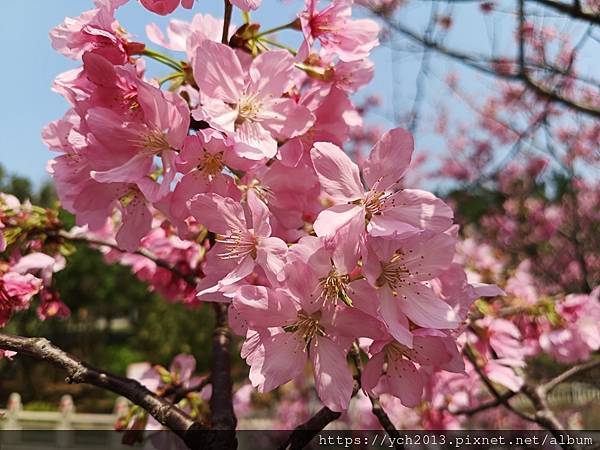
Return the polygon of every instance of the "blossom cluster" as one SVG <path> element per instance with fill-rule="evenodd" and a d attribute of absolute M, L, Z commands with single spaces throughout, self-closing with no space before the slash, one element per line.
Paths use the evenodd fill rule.
<path fill-rule="evenodd" d="M 51 227 L 56 219 L 51 212 L 34 206 L 27 202 L 22 204 L 17 198 L 11 195 L 0 193 L 0 252 L 6 252 L 7 256 L 6 260 L 0 260 L 0 327 L 4 327 L 14 313 L 28 309 L 34 297 L 39 293 L 39 304 L 36 311 L 39 319 L 44 320 L 53 317 L 67 317 L 70 312 L 67 306 L 61 301 L 59 293 L 53 288 L 53 274 L 65 267 L 66 260 L 56 249 L 48 248 L 44 245 L 44 239 L 35 239 L 36 230 Z"/>
<path fill-rule="evenodd" d="M 457 344 L 470 304 L 481 295 L 499 295 L 502 291 L 492 286 L 468 283 L 464 270 L 454 260 L 458 229 L 449 206 L 428 191 L 406 188 L 404 179 L 412 160 L 414 140 L 407 131 L 396 128 L 382 135 L 360 167 L 341 149 L 362 120 L 349 96 L 370 81 L 374 70 L 368 54 L 378 43 L 378 24 L 368 19 L 353 19 L 351 1 L 336 0 L 320 10 L 316 1 L 308 0 L 296 19 L 282 27 L 302 33 L 297 52 L 267 37 L 271 32 L 258 32 L 260 25 L 248 22 L 238 28 L 208 15 L 196 15 L 191 22 L 171 21 L 166 38 L 157 26 L 148 26 L 150 40 L 188 58 L 182 61 L 149 49 L 129 36 L 113 16 L 123 0 L 96 0 L 96 8 L 66 21 L 50 33 L 54 48 L 66 56 L 83 61 L 81 67 L 57 76 L 54 87 L 71 105 L 64 117 L 48 125 L 43 132 L 45 143 L 59 155 L 49 165 L 63 207 L 75 214 L 78 224 L 93 234 L 114 229 L 115 245 L 127 253 L 110 252 L 166 296 L 191 301 L 227 302 L 232 330 L 246 338 L 240 353 L 250 367 L 250 381 L 262 393 L 298 377 L 310 360 L 320 400 L 335 412 L 348 409 L 354 379 L 345 359 L 349 348 L 360 338 L 369 357 L 362 376 L 362 388 L 374 395 L 389 393 L 408 406 L 419 405 L 427 379 L 436 371 L 462 372 L 464 368 Z M 193 293 L 183 280 L 166 273 L 135 251 L 142 246 L 175 265 L 184 260 L 183 272 L 199 280 Z M 145 59 L 152 57 L 175 71 L 160 80 L 147 77 Z M 140 2 L 155 13 L 166 14 L 178 7 L 179 1 L 145 1 Z M 259 3 L 232 2 L 246 12 Z"/>

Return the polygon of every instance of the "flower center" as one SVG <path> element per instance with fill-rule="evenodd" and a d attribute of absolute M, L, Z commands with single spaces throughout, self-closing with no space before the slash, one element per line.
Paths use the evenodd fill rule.
<path fill-rule="evenodd" d="M 392 290 L 395 295 L 396 293 L 396 289 L 401 283 L 410 273 L 410 272 L 403 262 L 403 253 L 399 250 L 397 250 L 388 262 L 381 264 L 382 270 L 380 277 L 376 281 L 376 286 L 381 287 L 387 284 Z"/>
<path fill-rule="evenodd" d="M 216 242 L 224 244 L 225 249 L 226 251 L 217 255 L 223 259 L 235 259 L 242 258 L 249 255 L 253 258 L 256 258 L 257 239 L 250 231 L 233 230 L 227 236 L 217 235 Z"/>
<path fill-rule="evenodd" d="M 406 350 L 410 350 L 398 342 L 394 341 L 385 346 L 385 362 L 388 364 L 392 362 L 397 360 L 402 359 L 406 356 Z"/>
<path fill-rule="evenodd" d="M 219 175 L 222 171 L 224 166 L 223 156 L 223 152 L 213 154 L 209 152 L 205 151 L 203 157 L 202 161 L 199 167 L 206 175 L 211 176 Z"/>
<path fill-rule="evenodd" d="M 371 216 L 379 214 L 384 208 L 384 201 L 387 195 L 383 192 L 370 191 L 364 200 L 364 207 L 366 211 L 368 220 Z"/>
<path fill-rule="evenodd" d="M 262 108 L 262 103 L 254 96 L 243 96 L 240 100 L 238 104 L 238 116 L 236 120 L 236 125 L 240 125 L 246 121 L 255 121 Z"/>
<path fill-rule="evenodd" d="M 336 269 L 334 266 L 328 274 L 328 275 L 319 279 L 319 286 L 321 290 L 319 297 L 323 302 L 333 302 L 336 306 L 339 299 L 349 306 L 352 306 L 352 301 L 348 295 L 347 291 L 349 279 L 349 275 L 342 275 L 338 274 Z"/>
<path fill-rule="evenodd" d="M 326 334 L 324 328 L 319 325 L 320 313 L 318 312 L 313 315 L 308 315 L 302 310 L 297 313 L 297 321 L 291 325 L 284 327 L 284 331 L 295 333 L 305 341 L 307 348 L 315 336 L 325 336 Z"/>
<path fill-rule="evenodd" d="M 246 191 L 253 190 L 256 195 L 265 205 L 269 205 L 270 201 L 271 201 L 275 198 L 273 192 L 271 188 L 267 186 L 262 184 L 259 180 L 254 179 L 245 186 L 241 186 L 241 189 Z"/>
<path fill-rule="evenodd" d="M 158 153 L 164 150 L 170 150 L 171 147 L 168 141 L 165 133 L 159 130 L 153 130 L 143 137 L 142 144 L 143 147 L 149 150 L 153 153 Z"/>

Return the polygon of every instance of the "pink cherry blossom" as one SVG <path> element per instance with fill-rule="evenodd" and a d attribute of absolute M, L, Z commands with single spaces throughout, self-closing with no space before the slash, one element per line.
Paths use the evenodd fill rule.
<path fill-rule="evenodd" d="M 28 308 L 31 300 L 34 295 L 38 293 L 41 287 L 42 281 L 30 274 L 22 275 L 16 272 L 9 271 L 0 275 L 0 327 L 4 327 L 14 312 L 23 310 Z"/>
<path fill-rule="evenodd" d="M 300 135 L 312 125 L 314 118 L 307 108 L 296 103 L 291 99 L 282 96 L 288 88 L 290 78 L 294 69 L 292 56 L 287 51 L 271 51 L 263 53 L 253 60 L 249 68 L 245 71 L 236 53 L 228 46 L 206 40 L 200 44 L 197 50 L 194 75 L 199 88 L 202 101 L 202 107 L 194 111 L 194 117 L 199 120 L 206 120 L 211 126 L 228 134 L 234 141 L 234 150 L 239 156 L 253 160 L 273 157 L 277 152 L 277 140 Z"/>
<path fill-rule="evenodd" d="M 352 377 L 346 365 L 346 348 L 349 342 L 343 338 L 349 327 L 338 329 L 338 323 L 349 321 L 348 325 L 361 326 L 360 315 L 355 318 L 347 317 L 353 312 L 348 306 L 318 310 L 304 297 L 296 299 L 283 290 L 273 290 L 263 287 L 246 286 L 242 288 L 234 298 L 234 304 L 240 313 L 256 331 L 248 333 L 247 342 L 254 340 L 253 349 L 245 355 L 247 362 L 250 366 L 250 381 L 262 392 L 266 392 L 300 375 L 307 361 L 311 359 L 316 388 L 323 403 L 335 412 L 347 409 L 352 390 Z"/>
<path fill-rule="evenodd" d="M 421 401 L 427 373 L 416 368 L 415 363 L 421 366 L 442 366 L 451 361 L 452 357 L 440 337 L 430 336 L 415 336 L 413 348 L 409 348 L 396 341 L 388 342 L 375 342 L 371 348 L 374 354 L 369 360 L 362 375 L 362 386 L 373 395 L 380 395 L 384 393 L 388 393 L 400 399 L 403 405 L 410 407 L 416 407 Z"/>
<path fill-rule="evenodd" d="M 343 227 L 353 227 L 362 228 L 367 221 L 367 231 L 371 236 L 406 237 L 416 234 L 423 230 L 443 232 L 452 224 L 452 210 L 440 200 L 428 192 L 417 190 L 401 189 L 398 184 L 408 168 L 413 150 L 412 137 L 403 129 L 394 129 L 383 136 L 374 146 L 368 159 L 363 166 L 363 174 L 368 190 L 363 187 L 358 168 L 340 148 L 330 143 L 315 143 L 311 154 L 314 166 L 323 190 L 336 205 L 322 212 L 314 223 L 314 228 L 318 236 L 332 236 Z"/>
<path fill-rule="evenodd" d="M 408 318 L 417 325 L 425 328 L 448 329 L 456 328 L 460 321 L 451 306 L 439 297 L 429 282 L 450 265 L 453 254 L 455 239 L 445 234 L 438 234 L 428 238 L 418 237 L 398 242 L 394 240 L 378 238 L 371 239 L 367 242 L 368 252 L 363 259 L 363 274 L 372 286 L 376 288 L 382 320 L 386 323 L 390 334 L 403 344 L 412 347 L 412 337 L 410 332 Z"/>
<path fill-rule="evenodd" d="M 203 224 L 211 231 L 217 233 L 216 246 L 212 251 L 220 257 L 227 265 L 230 271 L 228 275 L 219 282 L 227 286 L 251 274 L 257 264 L 262 269 L 271 282 L 277 284 L 283 275 L 283 268 L 288 248 L 283 240 L 271 236 L 271 227 L 269 221 L 269 212 L 266 206 L 258 198 L 253 191 L 249 191 L 247 197 L 247 211 L 237 202 L 230 198 L 225 198 L 215 193 L 199 194 L 193 197 L 189 204 L 190 210 L 199 223 Z"/>
<path fill-rule="evenodd" d="M 115 9 L 126 1 L 126 0 L 109 1 L 97 2 L 97 8 L 82 13 L 79 17 L 73 18 L 66 17 L 63 23 L 59 25 L 50 32 L 50 36 L 53 48 L 72 59 L 79 59 L 86 52 L 91 52 L 101 55 L 114 64 L 124 64 L 129 60 L 129 56 L 143 51 L 144 45 L 130 41 L 114 17 Z"/>
<path fill-rule="evenodd" d="M 168 193 L 176 172 L 175 161 L 178 153 L 182 148 L 189 124 L 190 119 L 188 106 L 180 97 L 163 92 L 147 83 L 139 82 L 137 86 L 137 100 L 144 114 L 144 121 L 125 121 L 113 111 L 102 107 L 91 108 L 86 114 L 86 123 L 94 139 L 94 144 L 100 148 L 106 161 L 103 170 L 95 170 L 91 172 L 92 179 L 102 183 L 135 183 L 148 199 L 158 200 Z M 161 157 L 162 167 L 162 181 L 157 184 L 152 182 L 149 176 L 154 167 L 153 163 L 156 156 Z M 113 158 L 109 159 L 105 157 L 112 154 Z"/>
<path fill-rule="evenodd" d="M 140 0 L 140 2 L 144 7 L 153 12 L 160 15 L 167 15 L 171 13 L 181 4 L 185 8 L 190 10 L 193 6 L 194 0 Z"/>
<path fill-rule="evenodd" d="M 299 14 L 301 25 L 305 40 L 305 52 L 309 51 L 315 40 L 319 41 L 325 54 L 338 57 L 343 61 L 356 61 L 367 57 L 372 49 L 379 44 L 378 38 L 379 28 L 376 22 L 368 19 L 350 20 L 352 0 L 335 0 L 321 11 L 317 11 L 318 0 L 305 0 L 306 9 Z"/>

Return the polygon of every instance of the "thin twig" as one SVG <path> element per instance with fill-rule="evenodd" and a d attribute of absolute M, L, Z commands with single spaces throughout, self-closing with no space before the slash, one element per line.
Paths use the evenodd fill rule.
<path fill-rule="evenodd" d="M 190 274 L 186 274 L 170 263 L 156 256 L 151 252 L 144 248 L 140 248 L 132 253 L 146 258 L 154 262 L 157 266 L 168 270 L 178 277 L 182 279 L 192 286 L 195 287 L 199 281 L 198 278 Z M 84 236 L 75 236 L 61 229 L 56 235 L 66 241 L 77 243 L 82 243 L 102 247 L 107 247 L 122 253 L 128 253 L 113 243 Z"/>
<path fill-rule="evenodd" d="M 575 376 L 587 371 L 595 369 L 600 367 L 600 358 L 595 360 L 591 361 L 571 367 L 547 382 L 540 386 L 541 390 L 546 394 L 550 393 L 554 389 L 560 384 Z"/>
<path fill-rule="evenodd" d="M 498 391 L 479 365 L 471 347 L 468 345 L 464 347 L 463 353 L 472 365 L 488 390 L 498 402 L 509 410 L 523 419 L 532 422 L 536 422 L 535 418 L 515 408 L 510 404 L 509 399 L 506 398 Z"/>
<path fill-rule="evenodd" d="M 508 391 L 500 395 L 500 399 L 494 399 L 471 408 L 463 408 L 455 410 L 449 410 L 450 413 L 454 415 L 462 415 L 471 416 L 483 411 L 488 410 L 493 408 L 504 404 L 504 402 L 509 400 L 513 397 L 519 394 L 519 392 Z"/>
<path fill-rule="evenodd" d="M 232 13 L 233 8 L 231 2 L 228 0 L 224 0 L 224 18 L 222 34 L 222 44 L 228 44 L 229 40 L 229 30 L 231 21 Z"/>
<path fill-rule="evenodd" d="M 372 412 L 378 420 L 383 429 L 384 429 L 393 440 L 393 445 L 396 450 L 402 450 L 405 448 L 401 443 L 400 434 L 381 405 L 379 399 L 367 393 L 372 406 Z M 356 369 L 356 377 L 357 383 L 360 383 L 362 375 L 362 363 L 360 355 L 360 347 L 355 341 L 350 350 L 350 356 Z"/>

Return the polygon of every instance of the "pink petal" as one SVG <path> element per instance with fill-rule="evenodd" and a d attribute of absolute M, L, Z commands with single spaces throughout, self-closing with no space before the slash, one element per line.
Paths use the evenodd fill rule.
<path fill-rule="evenodd" d="M 253 359 L 250 374 L 250 379 L 253 385 L 261 392 L 268 392 L 285 383 L 301 375 L 307 360 L 307 354 L 304 348 L 304 342 L 298 338 L 296 334 L 283 332 L 264 339 L 263 343 L 265 356 Z"/>
<path fill-rule="evenodd" d="M 277 98 L 264 102 L 264 109 L 268 108 L 267 114 L 261 113 L 258 117 L 268 115 L 261 122 L 262 126 L 270 132 L 279 140 L 283 140 L 302 135 L 313 125 L 315 118 L 313 114 L 309 109 L 302 105 L 297 104 L 294 100 L 286 98 Z"/>
<path fill-rule="evenodd" d="M 346 353 L 344 349 L 326 337 L 320 337 L 310 346 L 310 354 L 312 361 L 315 380 L 315 385 L 321 401 L 329 408 L 334 411 L 345 411 L 348 407 L 352 392 L 353 382 L 352 376 L 348 367 L 346 359 Z"/>
<path fill-rule="evenodd" d="M 161 15 L 165 15 L 169 14 L 175 10 L 179 6 L 180 0 L 140 0 L 141 4 L 149 10 L 157 14 Z"/>
<path fill-rule="evenodd" d="M 232 271 L 219 281 L 219 286 L 227 286 L 237 282 L 243 279 L 252 273 L 255 267 L 255 263 L 251 256 L 246 256 L 239 261 Z"/>
<path fill-rule="evenodd" d="M 321 322 L 331 334 L 338 336 L 355 338 L 358 337 L 367 337 L 373 339 L 381 339 L 385 334 L 383 324 L 377 319 L 356 308 L 348 307 L 344 305 L 339 305 L 331 309 L 331 317 L 327 317 L 325 310 Z"/>
<path fill-rule="evenodd" d="M 455 252 L 456 239 L 444 233 L 438 233 L 431 237 L 424 236 L 420 236 L 413 239 L 403 241 L 399 246 L 403 254 L 403 263 L 410 272 L 412 278 L 425 281 L 432 279 L 448 268 L 452 262 Z"/>
<path fill-rule="evenodd" d="M 333 144 L 325 142 L 316 142 L 311 151 L 311 157 L 321 185 L 323 190 L 336 201 L 341 202 L 349 202 L 363 198 L 364 190 L 360 178 L 358 167 L 350 159 L 339 147 Z"/>
<path fill-rule="evenodd" d="M 233 298 L 233 304 L 239 313 L 248 323 L 252 327 L 263 328 L 285 326 L 293 322 L 297 316 L 297 311 L 295 303 L 291 298 L 282 291 L 278 291 L 261 286 L 252 286 L 248 285 L 240 288 Z"/>
<path fill-rule="evenodd" d="M 425 191 L 412 189 L 404 189 L 393 194 L 390 198 L 386 200 L 386 208 L 380 216 L 375 216 L 372 222 L 375 227 L 375 222 L 381 218 L 390 221 L 396 222 L 400 227 L 403 223 L 421 230 L 427 230 L 437 232 L 444 232 L 452 225 L 453 217 L 453 211 L 441 200 L 430 193 Z M 388 234 L 401 234 L 392 232 Z"/>
<path fill-rule="evenodd" d="M 231 0 L 231 3 L 242 10 L 247 12 L 251 10 L 256 10 L 260 5 L 262 0 Z"/>
<path fill-rule="evenodd" d="M 361 380 L 361 386 L 371 394 L 373 390 L 377 385 L 383 373 L 383 368 L 385 353 L 381 351 L 370 358 L 366 364 L 363 370 Z"/>
<path fill-rule="evenodd" d="M 380 302 L 381 306 L 380 310 L 381 316 L 388 328 L 388 332 L 400 343 L 410 348 L 413 348 L 413 336 L 409 329 L 409 323 L 397 297 L 393 296 L 389 290 L 385 288 L 379 290 L 380 294 Z"/>
<path fill-rule="evenodd" d="M 376 182 L 380 188 L 384 189 L 399 181 L 404 175 L 410 164 L 414 146 L 412 135 L 406 130 L 399 128 L 395 128 L 385 133 L 378 141 L 373 148 L 368 159 L 362 166 L 363 171 L 363 175 L 368 186 L 372 188 Z"/>
<path fill-rule="evenodd" d="M 115 71 L 115 66 L 105 58 L 93 52 L 87 52 L 83 54 L 82 58 L 84 65 L 85 74 L 90 81 L 99 86 L 110 87 L 114 87 L 117 81 L 117 77 Z"/>
<path fill-rule="evenodd" d="M 251 81 L 248 87 L 248 91 L 256 94 L 261 97 L 280 97 L 287 89 L 290 83 L 294 69 L 294 59 L 288 51 L 284 50 L 275 50 L 262 53 L 253 60 L 249 70 Z"/>
<path fill-rule="evenodd" d="M 228 103 L 237 104 L 242 94 L 244 86 L 244 73 L 238 58 L 233 50 L 228 46 L 208 40 L 204 40 L 198 47 L 194 61 L 194 76 L 200 90 L 201 95 L 222 100 Z"/>
<path fill-rule="evenodd" d="M 456 328 L 459 324 L 459 319 L 453 309 L 436 295 L 432 288 L 422 283 L 411 283 L 400 288 L 396 299 L 401 309 L 411 321 L 422 327 L 440 329 L 451 329 Z"/>
<path fill-rule="evenodd" d="M 138 153 L 125 163 L 112 169 L 104 171 L 91 171 L 90 174 L 93 179 L 99 182 L 104 183 L 118 182 L 131 183 L 135 182 L 146 176 L 150 171 L 153 165 L 152 156 L 143 152 Z"/>
<path fill-rule="evenodd" d="M 256 236 L 263 237 L 267 237 L 271 235 L 271 227 L 269 223 L 269 217 L 270 215 L 269 210 L 265 204 L 257 196 L 254 190 L 250 189 L 247 194 L 247 203 L 251 213 L 252 221 L 252 227 Z"/>
<path fill-rule="evenodd" d="M 335 235 L 338 230 L 355 220 L 361 219 L 364 215 L 364 210 L 359 206 L 351 204 L 340 204 L 320 212 L 313 226 L 317 236 L 331 237 Z"/>
<path fill-rule="evenodd" d="M 257 249 L 256 263 L 263 268 L 267 277 L 271 283 L 275 285 L 279 282 L 283 281 L 285 275 L 284 270 L 288 248 L 286 243 L 281 239 L 274 237 L 260 239 Z"/>
<path fill-rule="evenodd" d="M 234 150 L 241 157 L 253 160 L 260 160 L 264 158 L 273 158 L 277 152 L 277 142 L 273 137 L 259 122 L 245 121 L 236 129 Z"/>
<path fill-rule="evenodd" d="M 152 215 L 141 195 L 137 194 L 122 211 L 122 224 L 116 236 L 117 244 L 126 251 L 133 252 L 138 248 L 140 240 L 151 230 L 152 220 Z"/>
<path fill-rule="evenodd" d="M 243 220 L 244 216 L 242 206 L 237 202 L 230 198 L 221 196 L 214 193 L 201 193 L 193 197 L 189 202 L 189 208 L 191 213 L 200 223 L 204 225 L 211 231 L 224 235 L 233 230 L 243 231 L 247 229 L 246 225 Z"/>
<path fill-rule="evenodd" d="M 405 359 L 400 358 L 392 361 L 388 361 L 388 370 L 386 375 L 391 392 L 389 392 L 401 400 L 402 404 L 408 407 L 417 407 L 421 402 L 424 384 L 423 377 L 419 373 L 413 363 Z"/>
<path fill-rule="evenodd" d="M 413 348 L 406 351 L 407 356 L 412 360 L 422 365 L 440 367 L 447 363 L 452 359 L 452 355 L 448 351 L 444 342 L 444 338 L 436 336 L 420 336 L 415 334 L 413 341 Z"/>

